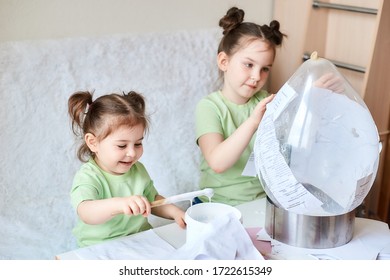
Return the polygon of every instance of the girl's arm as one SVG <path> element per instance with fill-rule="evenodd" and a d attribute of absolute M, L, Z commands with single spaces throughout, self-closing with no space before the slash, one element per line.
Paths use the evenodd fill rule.
<path fill-rule="evenodd" d="M 163 218 L 172 219 L 182 228 L 184 229 L 186 226 L 184 217 L 185 215 L 184 211 L 175 205 L 173 204 L 165 204 L 167 205 L 163 205 L 155 207 L 151 210 L 152 214 Z M 157 200 L 164 199 L 164 197 L 160 195 L 157 195 L 155 199 Z"/>
<path fill-rule="evenodd" d="M 243 152 L 248 145 L 257 129 L 266 109 L 266 104 L 270 102 L 274 97 L 274 94 L 260 101 L 257 105 L 249 118 L 239 126 L 235 132 L 224 140 L 222 135 L 217 133 L 211 133 L 203 135 L 199 138 L 198 143 L 202 153 L 209 166 L 217 173 L 222 173 L 234 165 L 240 157 Z"/>
<path fill-rule="evenodd" d="M 104 223 L 113 218 L 116 214 L 137 215 L 141 214 L 145 217 L 151 213 L 151 209 L 149 201 L 143 196 L 135 195 L 136 196 L 124 197 L 118 197 L 106 199 L 96 200 L 88 200 L 81 202 L 78 206 L 77 211 L 78 215 L 83 222 L 89 224 L 100 224 Z"/>

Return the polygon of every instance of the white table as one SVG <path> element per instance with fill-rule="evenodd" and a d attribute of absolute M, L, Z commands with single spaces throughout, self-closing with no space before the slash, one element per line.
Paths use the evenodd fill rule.
<path fill-rule="evenodd" d="M 243 219 L 242 220 L 244 227 L 263 227 L 265 220 L 265 199 L 256 200 L 236 206 L 236 208 L 240 210 L 242 214 Z M 186 238 L 186 231 L 182 229 L 175 223 L 170 224 L 153 229 L 158 235 L 174 247 L 178 248 L 185 244 Z"/>
<path fill-rule="evenodd" d="M 388 226 L 384 228 L 384 223 L 377 221 L 360 218 L 356 218 L 354 231 L 354 236 L 351 241 L 360 243 L 363 241 L 367 247 L 367 251 L 372 251 L 372 248 L 378 248 L 378 252 L 388 243 L 390 247 L 390 231 L 388 231 Z M 265 221 L 265 211 L 266 199 L 260 199 L 254 201 L 236 206 L 242 213 L 242 220 L 244 228 L 263 228 Z M 179 248 L 186 242 L 186 230 L 179 227 L 176 223 L 173 222 L 168 224 L 154 228 L 153 231 L 160 237 L 175 248 Z M 298 256 L 296 248 L 292 248 L 289 250 L 287 245 L 287 251 L 277 257 L 283 259 L 298 259 L 303 255 Z M 55 256 L 58 260 L 70 260 L 79 259 L 78 255 L 75 253 L 78 249 Z M 134 238 L 135 235 L 130 235 L 124 238 L 129 239 Z M 145 231 L 135 234 L 138 235 L 146 235 Z M 382 238 L 379 243 L 378 238 Z"/>
<path fill-rule="evenodd" d="M 246 203 L 236 206 L 236 208 L 240 210 L 242 214 L 242 220 L 244 227 L 263 227 L 265 219 L 265 199 L 261 199 Z M 154 228 L 153 231 L 159 236 L 175 248 L 178 248 L 185 244 L 186 238 L 186 230 L 182 229 L 176 223 L 172 222 L 171 223 L 161 226 Z M 56 259 L 65 260 L 73 260 L 78 258 L 77 254 L 74 253 L 78 249 L 60 254 L 56 256 Z M 132 238 L 132 235 L 130 235 L 125 238 Z M 139 234 L 145 234 L 140 232 Z"/>

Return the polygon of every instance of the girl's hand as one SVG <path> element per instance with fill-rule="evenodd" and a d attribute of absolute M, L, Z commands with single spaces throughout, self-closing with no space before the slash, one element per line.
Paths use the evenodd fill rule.
<path fill-rule="evenodd" d="M 335 75 L 332 73 L 327 73 L 322 76 L 316 81 L 312 84 L 316 87 L 328 89 L 334 92 L 341 93 L 345 90 L 343 83 L 343 80 L 339 77 Z"/>
<path fill-rule="evenodd" d="M 185 218 L 185 214 L 183 210 L 179 209 L 178 208 L 177 213 L 174 213 L 173 217 L 175 221 L 181 228 L 185 229 L 186 227 Z"/>
<path fill-rule="evenodd" d="M 78 205 L 77 212 L 80 218 L 84 223 L 91 224 L 101 224 L 106 222 L 114 217 L 114 216 L 122 214 L 129 215 L 143 215 L 144 217 L 148 216 L 151 212 L 151 207 L 149 201 L 145 197 L 138 195 L 127 197 L 117 197 L 105 199 L 95 200 L 86 200 L 82 202 Z"/>
<path fill-rule="evenodd" d="M 259 102 L 254 109 L 251 115 L 229 136 L 225 139 L 223 135 L 219 133 L 207 133 L 203 135 L 197 140 L 202 153 L 210 168 L 216 173 L 223 173 L 234 165 L 238 161 L 250 142 L 253 136 L 256 132 L 266 109 L 266 105 L 273 100 L 275 95 L 270 95 Z"/>
<path fill-rule="evenodd" d="M 149 202 L 144 196 L 138 195 L 133 195 L 135 196 L 126 197 L 121 200 L 122 205 L 121 208 L 123 212 L 123 214 L 128 215 L 141 215 L 145 217 L 149 215 L 151 212 L 151 207 Z"/>
<path fill-rule="evenodd" d="M 266 105 L 272 101 L 275 96 L 275 94 L 271 94 L 271 95 L 263 99 L 257 104 L 250 117 L 253 121 L 256 128 L 256 130 L 259 124 L 266 110 Z"/>
<path fill-rule="evenodd" d="M 183 210 L 177 206 L 173 204 L 164 204 L 166 205 L 156 206 L 158 207 L 153 207 L 152 212 L 152 214 L 163 218 L 169 219 L 173 219 L 181 228 L 185 229 L 186 227 L 185 218 L 185 214 Z M 157 200 L 162 199 L 164 199 L 164 197 L 160 195 L 157 195 L 155 199 Z"/>

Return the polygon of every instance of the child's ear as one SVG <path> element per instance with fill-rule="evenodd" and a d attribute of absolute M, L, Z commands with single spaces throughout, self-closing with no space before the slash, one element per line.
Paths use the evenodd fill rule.
<path fill-rule="evenodd" d="M 226 53 L 224 52 L 219 52 L 217 57 L 217 61 L 219 69 L 223 72 L 225 72 L 227 69 L 228 61 L 228 57 Z"/>
<path fill-rule="evenodd" d="M 91 133 L 87 133 L 84 138 L 85 142 L 89 148 L 93 153 L 96 153 L 97 149 L 97 140 L 95 136 Z"/>

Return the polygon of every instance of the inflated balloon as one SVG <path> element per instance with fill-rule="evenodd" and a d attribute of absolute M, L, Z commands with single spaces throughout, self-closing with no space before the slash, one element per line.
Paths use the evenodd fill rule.
<path fill-rule="evenodd" d="M 331 62 L 313 54 L 310 59 L 304 62 L 283 86 L 269 105 L 257 131 L 254 149 L 256 172 L 268 196 L 276 206 L 296 213 L 315 216 L 332 216 L 348 213 L 361 204 L 372 187 L 378 168 L 381 146 L 377 129 L 369 110 L 360 96 Z"/>

